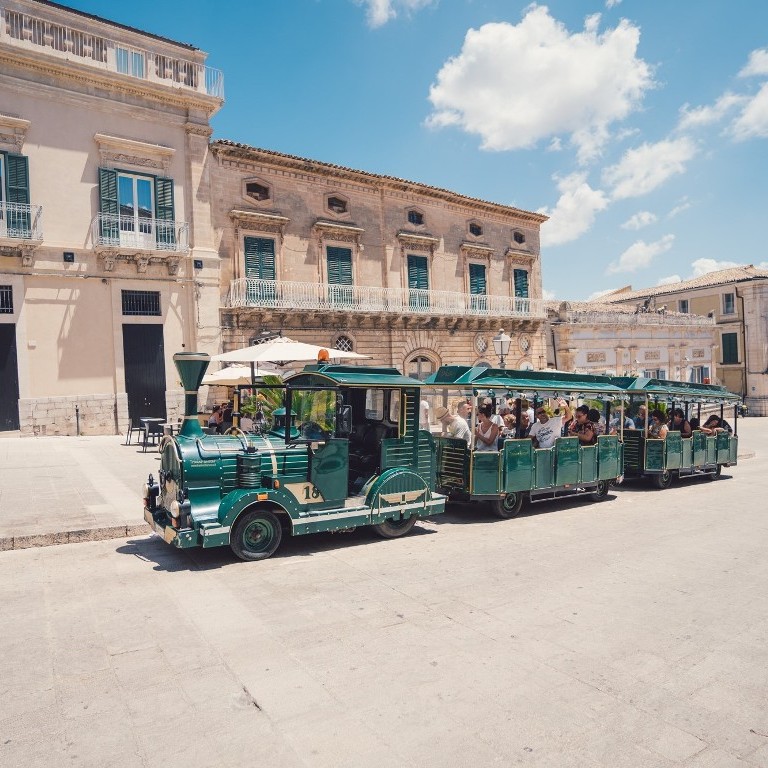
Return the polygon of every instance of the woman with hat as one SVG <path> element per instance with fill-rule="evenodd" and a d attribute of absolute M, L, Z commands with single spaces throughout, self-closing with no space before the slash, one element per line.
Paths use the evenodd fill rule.
<path fill-rule="evenodd" d="M 435 410 L 435 416 L 442 426 L 442 436 L 451 437 L 455 439 L 462 439 L 466 441 L 468 446 L 471 445 L 471 432 L 468 424 L 462 417 L 456 414 L 451 414 L 449 410 L 444 406 L 438 406 Z"/>

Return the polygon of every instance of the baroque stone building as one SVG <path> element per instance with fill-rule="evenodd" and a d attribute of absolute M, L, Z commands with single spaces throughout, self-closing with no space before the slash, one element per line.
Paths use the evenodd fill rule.
<path fill-rule="evenodd" d="M 130 416 L 174 417 L 183 394 L 170 358 L 180 348 L 218 351 L 218 258 L 212 238 L 208 198 L 201 192 L 210 136 L 209 119 L 223 104 L 222 74 L 205 66 L 206 54 L 189 46 L 42 0 L 6 0 L 0 10 L 0 394 L 0 430 L 19 430 L 27 434 L 111 433 L 125 430 Z"/>
<path fill-rule="evenodd" d="M 657 312 L 661 307 L 687 314 L 712 317 L 716 325 L 713 381 L 742 396 L 752 415 L 768 416 L 768 270 L 748 265 L 712 272 L 690 280 L 646 289 L 632 290 L 631 286 L 599 298 L 601 302 Z"/>
<path fill-rule="evenodd" d="M 548 366 L 567 371 L 613 375 L 632 375 L 709 384 L 712 375 L 715 349 L 715 323 L 713 318 L 674 312 L 637 312 L 630 306 L 592 302 L 547 302 L 549 337 Z"/>
<path fill-rule="evenodd" d="M 374 363 L 391 365 L 422 378 L 442 364 L 459 363 L 498 364 L 491 340 L 501 327 L 513 338 L 507 366 L 531 368 L 546 354 L 539 254 L 539 230 L 546 216 L 472 198 L 435 187 L 225 141 L 212 142 L 210 168 L 213 221 L 221 262 L 223 345 L 227 349 L 245 345 L 265 330 L 370 355 Z"/>

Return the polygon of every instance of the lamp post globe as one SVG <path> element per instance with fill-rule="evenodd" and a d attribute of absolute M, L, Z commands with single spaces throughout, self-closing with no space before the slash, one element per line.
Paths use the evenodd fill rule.
<path fill-rule="evenodd" d="M 505 367 L 505 357 L 508 355 L 511 343 L 511 337 L 506 334 L 503 329 L 500 329 L 497 335 L 492 338 L 494 350 L 499 358 L 499 367 L 503 370 Z"/>

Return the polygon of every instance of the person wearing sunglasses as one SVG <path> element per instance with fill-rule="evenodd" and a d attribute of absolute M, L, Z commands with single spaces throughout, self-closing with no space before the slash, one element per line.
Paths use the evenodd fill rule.
<path fill-rule="evenodd" d="M 561 436 L 564 424 L 572 418 L 570 408 L 564 400 L 560 399 L 558 403 L 560 416 L 551 416 L 543 404 L 538 405 L 535 412 L 536 421 L 530 428 L 529 435 L 532 439 L 535 448 L 550 448 L 555 444 L 555 440 Z"/>

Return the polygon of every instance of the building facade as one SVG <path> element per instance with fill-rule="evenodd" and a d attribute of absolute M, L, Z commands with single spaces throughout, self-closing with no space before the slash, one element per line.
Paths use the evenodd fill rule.
<path fill-rule="evenodd" d="M 209 120 L 223 102 L 222 74 L 205 66 L 206 55 L 197 49 L 50 3 L 37 0 L 7 0 L 0 11 L 0 393 L 0 430 L 18 430 L 23 434 L 116 433 L 140 416 L 172 418 L 179 412 L 182 393 L 170 356 L 180 348 L 218 350 L 218 255 L 213 241 L 205 177 L 210 133 Z"/>
<path fill-rule="evenodd" d="M 370 355 L 373 363 L 393 365 L 421 379 L 444 363 L 499 364 L 491 340 L 502 327 L 513 341 L 506 365 L 521 368 L 544 367 L 545 345 L 538 232 L 546 216 L 467 197 L 434 187 L 224 141 L 216 141 L 211 146 L 210 169 L 213 224 L 221 262 L 222 299 L 221 322 L 224 348 L 242 347 L 264 332 L 280 332 L 298 339 Z"/>
<path fill-rule="evenodd" d="M 548 365 L 561 370 L 604 375 L 631 375 L 708 384 L 713 374 L 716 348 L 714 318 L 674 312 L 655 312 L 639 313 L 625 305 L 588 302 L 547 302 L 549 341 Z"/>
<path fill-rule="evenodd" d="M 749 265 L 713 272 L 687 281 L 641 290 L 624 289 L 600 298 L 600 302 L 630 307 L 644 314 L 657 312 L 661 309 L 699 316 L 710 316 L 716 322 L 713 383 L 717 383 L 742 396 L 752 415 L 768 416 L 768 270 Z"/>

